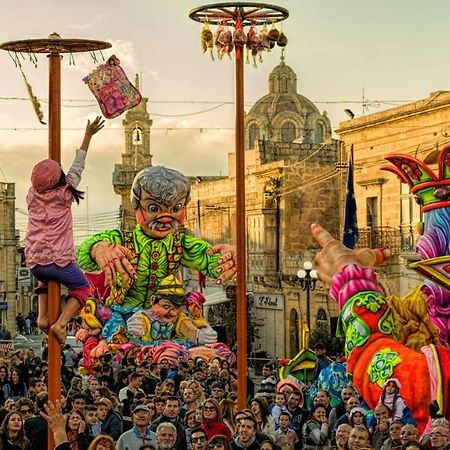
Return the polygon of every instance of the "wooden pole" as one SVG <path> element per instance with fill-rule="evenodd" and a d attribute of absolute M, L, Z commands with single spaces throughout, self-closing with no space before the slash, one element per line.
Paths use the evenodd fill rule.
<path fill-rule="evenodd" d="M 58 53 L 52 53 L 48 55 L 49 60 L 49 147 L 48 154 L 50 159 L 61 162 L 61 55 Z M 55 335 L 51 331 L 48 335 L 48 398 L 53 402 L 60 399 L 61 391 L 61 345 Z M 55 281 L 50 281 L 48 287 L 48 311 L 49 327 L 53 325 L 59 318 L 61 311 L 61 286 Z M 49 427 L 48 432 L 48 449 L 51 450 L 55 449 L 53 435 Z"/>
<path fill-rule="evenodd" d="M 247 394 L 247 308 L 246 285 L 246 215 L 245 192 L 245 164 L 244 141 L 244 67 L 243 63 L 244 55 L 243 47 L 241 45 L 236 51 L 235 75 L 236 81 L 236 133 L 235 137 L 236 153 L 236 194 L 237 248 L 237 294 L 236 299 L 237 303 L 236 307 L 237 317 L 237 358 L 238 380 L 238 406 L 240 410 L 246 408 Z"/>

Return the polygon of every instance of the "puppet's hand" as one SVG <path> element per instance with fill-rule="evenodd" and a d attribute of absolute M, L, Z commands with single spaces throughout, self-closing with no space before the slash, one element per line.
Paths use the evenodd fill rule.
<path fill-rule="evenodd" d="M 140 337 L 144 336 L 147 332 L 148 328 L 146 323 L 140 315 L 141 314 L 134 314 L 127 322 L 127 328 L 130 333 L 134 336 L 136 337 Z"/>
<path fill-rule="evenodd" d="M 315 263 L 319 279 L 329 286 L 331 283 L 333 276 L 341 270 L 346 264 L 355 264 L 362 267 L 369 267 L 381 264 L 390 257 L 391 253 L 388 249 L 371 249 L 367 248 L 354 250 L 346 247 L 339 241 L 335 239 L 323 228 L 318 224 L 313 224 L 311 227 L 312 234 L 322 248 L 315 258 Z"/>
<path fill-rule="evenodd" d="M 209 255 L 220 253 L 222 257 L 217 261 L 220 265 L 216 272 L 221 274 L 217 280 L 217 284 L 222 284 L 231 278 L 236 282 L 237 260 L 237 253 L 236 246 L 224 244 L 220 244 L 212 247 L 208 251 Z"/>
<path fill-rule="evenodd" d="M 112 285 L 116 284 L 117 276 L 117 272 L 121 275 L 123 284 L 125 287 L 129 286 L 132 280 L 136 278 L 136 273 L 129 260 L 135 256 L 131 250 L 123 246 L 111 244 L 110 242 L 104 241 L 100 241 L 93 246 L 91 252 L 92 258 L 104 273 L 105 275 L 105 285 Z"/>
<path fill-rule="evenodd" d="M 203 345 L 207 347 L 208 347 L 217 342 L 217 332 L 213 329 L 210 327 L 204 327 L 206 328 L 202 328 L 197 331 L 197 345 Z"/>

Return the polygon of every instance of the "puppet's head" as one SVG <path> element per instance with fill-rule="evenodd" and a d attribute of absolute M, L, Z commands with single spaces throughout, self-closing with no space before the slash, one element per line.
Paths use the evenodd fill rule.
<path fill-rule="evenodd" d="M 188 310 L 195 320 L 203 316 L 203 306 L 206 300 L 204 296 L 201 292 L 197 291 L 192 291 L 187 295 L 188 305 Z"/>
<path fill-rule="evenodd" d="M 437 163 L 438 173 L 434 172 L 427 164 L 409 155 L 397 154 L 390 154 L 385 157 L 392 165 L 381 168 L 395 173 L 401 181 L 409 185 L 411 193 L 420 206 L 424 215 L 424 231 L 422 236 L 418 239 L 416 249 L 422 260 L 409 265 L 415 270 L 433 282 L 427 281 L 423 284 L 422 289 L 427 296 L 430 318 L 440 331 L 440 339 L 444 342 L 450 342 L 450 201 L 450 145 L 446 145 L 440 150 Z"/>
<path fill-rule="evenodd" d="M 171 323 L 175 322 L 187 304 L 187 299 L 183 288 L 179 279 L 172 275 L 170 275 L 162 280 L 157 292 L 152 296 L 152 310 L 159 322 L 166 323 Z"/>
<path fill-rule="evenodd" d="M 131 202 L 135 212 L 137 221 L 141 226 L 146 234 L 155 239 L 161 239 L 173 232 L 185 221 L 186 206 L 190 198 L 190 180 L 178 171 L 160 166 L 154 166 L 141 170 L 136 176 L 133 182 L 131 190 Z"/>

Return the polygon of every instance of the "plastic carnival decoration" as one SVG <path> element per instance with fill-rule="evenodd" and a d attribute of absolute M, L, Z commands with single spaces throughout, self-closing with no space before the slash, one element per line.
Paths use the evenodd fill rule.
<path fill-rule="evenodd" d="M 403 398 L 421 433 L 430 429 L 429 407 L 431 402 L 437 402 L 439 408 L 438 412 L 450 420 L 450 300 L 450 145 L 445 145 L 439 153 L 437 174 L 423 162 L 408 155 L 391 154 L 384 157 L 393 165 L 381 167 L 396 174 L 401 181 L 408 184 L 424 215 L 424 231 L 417 243 L 417 252 L 422 260 L 412 264 L 412 268 L 428 278 L 401 299 L 394 295 L 386 297 L 373 268 L 358 264 L 358 250 L 346 253 L 347 262 L 333 278 L 330 293 L 340 306 L 340 326 L 345 339 L 345 350 L 347 357 L 347 369 L 357 390 L 372 409 L 379 401 L 389 380 L 394 379 L 397 386 L 402 386 L 397 394 Z M 322 232 L 315 226 L 312 232 L 317 237 Z M 337 243 L 335 257 L 340 250 Z M 320 242 L 323 247 L 331 242 Z"/>
<path fill-rule="evenodd" d="M 222 274 L 217 271 L 222 254 L 208 254 L 211 247 L 208 243 L 179 230 L 185 219 L 186 207 L 190 197 L 190 180 L 176 170 L 156 166 L 145 168 L 137 174 L 131 188 L 131 199 L 138 225 L 132 230 L 108 230 L 91 237 L 80 245 L 78 255 L 79 264 L 85 271 L 98 274 L 89 276 L 95 293 L 81 311 L 82 325 L 76 337 L 84 343 L 83 352 L 84 365 L 89 371 L 98 357 L 106 351 L 122 348 L 126 354 L 134 356 L 139 360 L 149 357 L 157 361 L 166 359 L 176 366 L 179 356 L 190 356 L 208 361 L 218 357 L 234 363 L 235 357 L 225 344 L 217 343 L 217 334 L 203 317 L 204 296 L 199 292 L 185 293 L 180 277 L 181 267 L 188 267 L 216 279 Z M 126 270 L 122 273 L 118 270 L 119 264 Z"/>

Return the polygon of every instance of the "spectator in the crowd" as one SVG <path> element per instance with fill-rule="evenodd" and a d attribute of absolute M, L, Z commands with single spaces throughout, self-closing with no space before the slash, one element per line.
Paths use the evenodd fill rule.
<path fill-rule="evenodd" d="M 322 342 L 318 342 L 314 347 L 314 348 L 317 358 L 315 365 L 314 372 L 314 381 L 315 379 L 316 381 L 320 374 L 320 372 L 329 366 L 331 362 L 331 359 L 327 357 L 326 353 L 327 351 L 326 347 Z"/>
<path fill-rule="evenodd" d="M 0 439 L 2 450 L 26 450 L 30 449 L 30 442 L 25 435 L 23 422 L 22 418 L 18 412 L 12 411 L 6 415 L 2 423 L 0 434 Z"/>
<path fill-rule="evenodd" d="M 270 439 L 275 440 L 275 423 L 272 417 L 268 413 L 268 407 L 267 403 L 265 399 L 260 397 L 256 397 L 251 400 L 249 405 L 251 411 L 257 422 L 259 431 L 267 435 Z"/>
<path fill-rule="evenodd" d="M 86 405 L 86 402 L 85 395 L 81 392 L 77 393 L 75 393 L 71 398 L 71 404 L 72 410 L 83 412 L 84 409 Z"/>
<path fill-rule="evenodd" d="M 71 380 L 71 384 L 69 389 L 67 395 L 69 399 L 72 399 L 75 394 L 83 393 L 82 392 L 82 377 L 77 375 L 78 376 L 74 376 Z"/>
<path fill-rule="evenodd" d="M 271 410 L 271 416 L 274 420 L 276 428 L 277 427 L 278 427 L 279 422 L 279 417 L 282 412 L 287 412 L 286 399 L 285 394 L 282 392 L 278 392 L 275 394 L 275 398 L 274 403 Z"/>
<path fill-rule="evenodd" d="M 160 373 L 160 367 L 158 363 L 156 362 L 151 362 L 149 366 L 149 372 L 146 385 L 147 389 L 143 388 L 145 389 L 147 395 L 154 395 L 155 393 L 156 386 L 161 382 Z"/>
<path fill-rule="evenodd" d="M 97 405 L 87 405 L 83 411 L 86 423 L 88 429 L 88 433 L 95 437 L 101 434 L 101 424 L 97 416 Z"/>
<path fill-rule="evenodd" d="M 192 430 L 191 435 L 191 446 L 192 450 L 207 450 L 208 444 L 208 440 L 207 436 L 205 432 L 202 428 L 196 428 Z"/>
<path fill-rule="evenodd" d="M 409 424 L 405 424 L 402 428 L 400 432 L 400 438 L 403 448 L 408 445 L 412 443 L 417 443 L 418 441 L 419 433 L 418 435 L 418 430 L 416 426 Z"/>
<path fill-rule="evenodd" d="M 282 387 L 286 390 L 289 387 L 291 391 L 287 400 L 287 412 L 291 413 L 292 421 L 292 426 L 297 435 L 299 439 L 299 443 L 296 445 L 296 449 L 301 448 L 302 440 L 302 429 L 304 424 L 308 418 L 308 410 L 303 408 L 303 394 L 298 390 L 293 390 L 290 386 L 286 385 Z"/>
<path fill-rule="evenodd" d="M 227 425 L 223 422 L 222 417 L 220 406 L 218 402 L 212 398 L 208 398 L 204 403 L 202 407 L 202 420 L 201 427 L 205 432 L 209 441 L 214 435 L 224 435 L 230 439 L 231 437 L 231 431 Z"/>
<path fill-rule="evenodd" d="M 209 450 L 231 450 L 229 440 L 225 436 L 221 435 L 216 435 L 218 436 L 214 436 L 208 443 L 208 446 L 207 446 Z"/>
<path fill-rule="evenodd" d="M 195 411 L 198 407 L 198 403 L 194 393 L 193 389 L 189 387 L 187 387 L 183 389 L 182 396 L 183 404 L 182 408 L 185 412 L 186 413 L 190 411 Z"/>
<path fill-rule="evenodd" d="M 200 427 L 201 423 L 201 413 L 200 411 L 200 415 L 197 410 L 191 410 L 186 413 L 185 420 L 185 432 L 187 447 L 189 449 L 191 449 L 191 436 L 192 430 Z"/>
<path fill-rule="evenodd" d="M 116 446 L 114 440 L 109 436 L 105 435 L 101 435 L 97 436 L 91 443 L 88 449 L 89 450 L 116 450 Z M 54 449 L 57 450 L 59 449 Z"/>
<path fill-rule="evenodd" d="M 142 381 L 142 376 L 135 372 L 129 376 L 129 382 L 127 386 L 120 389 L 118 398 L 121 403 L 122 407 L 122 415 L 124 422 L 124 430 L 130 430 L 132 425 L 131 411 L 133 404 L 133 400 L 136 394 L 142 394 L 145 398 L 145 392 L 141 389 Z"/>
<path fill-rule="evenodd" d="M 30 440 L 31 444 L 31 448 L 34 450 L 47 450 L 48 445 L 47 440 L 48 428 L 47 421 L 42 417 L 40 413 L 44 412 L 44 408 L 48 400 L 48 396 L 47 392 L 43 392 L 38 394 L 36 400 L 36 415 L 26 420 L 24 427 L 26 437 Z"/>
<path fill-rule="evenodd" d="M 345 386 L 340 393 L 341 398 L 341 402 L 336 406 L 331 409 L 329 416 L 329 427 L 332 432 L 336 425 L 336 421 L 343 415 L 346 413 L 345 407 L 347 400 L 351 397 L 357 397 L 357 394 L 353 386 Z"/>
<path fill-rule="evenodd" d="M 84 392 L 85 398 L 87 403 L 89 404 L 93 404 L 94 402 L 94 392 L 99 389 L 100 385 L 98 379 L 94 377 L 93 377 L 88 380 L 88 384 L 87 388 Z"/>
<path fill-rule="evenodd" d="M 280 447 L 272 441 L 268 439 L 269 440 L 265 440 L 260 443 L 260 450 L 280 450 Z"/>
<path fill-rule="evenodd" d="M 282 412 L 279 416 L 279 428 L 275 432 L 275 443 L 283 450 L 292 450 L 298 441 L 298 437 L 296 432 L 290 428 L 291 422 L 291 415 L 287 412 Z"/>
<path fill-rule="evenodd" d="M 134 408 L 132 416 L 133 425 L 132 429 L 123 433 L 117 441 L 117 450 L 134 450 L 145 444 L 150 444 L 156 449 L 157 447 L 156 434 L 149 428 L 151 415 L 149 408 L 145 405 L 141 404 Z"/>
<path fill-rule="evenodd" d="M 304 425 L 302 430 L 303 438 L 303 448 L 310 449 L 314 448 L 319 449 L 327 448 L 329 446 L 328 435 L 328 423 L 326 407 L 319 403 L 312 407 L 310 418 Z"/>
<path fill-rule="evenodd" d="M 236 428 L 235 415 L 237 398 L 231 395 L 224 399 L 220 402 L 220 406 L 222 417 L 223 422 L 227 425 L 233 435 L 237 431 Z"/>
<path fill-rule="evenodd" d="M 350 413 L 353 408 L 360 407 L 361 405 L 359 398 L 355 397 L 349 397 L 346 402 L 345 407 L 346 413 L 343 415 L 336 421 L 335 428 L 336 429 L 340 424 L 345 423 L 349 424 L 349 419 Z M 333 437 L 332 435 L 332 439 L 333 441 Z"/>
<path fill-rule="evenodd" d="M 365 427 L 359 426 L 355 426 L 357 427 L 352 428 L 348 441 L 348 450 L 358 450 L 363 448 L 367 448 L 369 444 L 369 431 Z"/>
<path fill-rule="evenodd" d="M 198 400 L 200 406 L 206 399 L 203 389 L 199 381 L 198 381 L 194 379 L 189 382 L 187 387 L 193 389 L 195 396 Z"/>
<path fill-rule="evenodd" d="M 364 426 L 368 429 L 365 419 L 367 414 L 365 410 L 363 408 L 359 407 L 355 407 L 350 411 L 349 418 L 349 423 L 352 428 L 355 426 Z"/>
<path fill-rule="evenodd" d="M 186 450 L 187 446 L 186 441 L 185 427 L 179 415 L 181 410 L 180 403 L 178 398 L 174 396 L 169 396 L 166 401 L 164 412 L 161 417 L 154 421 L 151 425 L 152 431 L 155 431 L 160 424 L 170 422 L 175 426 L 177 433 L 175 447 L 178 450 Z"/>
<path fill-rule="evenodd" d="M 232 450 L 259 450 L 260 446 L 256 439 L 257 425 L 256 420 L 251 416 L 245 416 L 238 421 L 238 431 L 231 441 L 230 446 Z"/>
<path fill-rule="evenodd" d="M 3 388 L 3 392 L 5 400 L 10 399 L 14 401 L 18 400 L 21 397 L 27 397 L 27 388 L 26 384 L 23 380 L 23 376 L 21 371 L 17 368 L 13 368 L 10 373 L 10 380 L 5 384 Z"/>
<path fill-rule="evenodd" d="M 225 396 L 225 390 L 224 386 L 221 382 L 217 381 L 216 381 L 212 383 L 211 388 L 211 397 L 220 403 Z"/>
<path fill-rule="evenodd" d="M 431 446 L 433 450 L 442 450 L 447 447 L 450 442 L 450 433 L 449 428 L 441 425 L 438 425 L 433 427 L 431 432 L 430 437 Z"/>
<path fill-rule="evenodd" d="M 374 450 L 380 450 L 383 444 L 389 437 L 389 411 L 387 407 L 383 404 L 378 404 L 374 409 L 374 415 L 376 419 L 376 424 L 373 430 L 371 438 L 371 444 Z"/>
<path fill-rule="evenodd" d="M 72 449 L 83 450 L 87 450 L 89 446 L 93 439 L 93 436 L 89 434 L 89 430 L 86 425 L 86 423 L 83 415 L 80 411 L 74 410 L 69 413 L 67 417 L 66 426 L 66 432 L 68 439 L 68 441 Z"/>
<path fill-rule="evenodd" d="M 97 403 L 97 414 L 98 418 L 101 422 L 101 434 L 105 434 L 111 436 L 115 442 L 119 438 L 123 431 L 123 423 L 122 418 L 118 412 L 114 410 L 111 400 L 107 398 L 101 398 Z"/>
<path fill-rule="evenodd" d="M 16 410 L 21 416 L 25 424 L 25 421 L 33 416 L 34 410 L 34 405 L 33 401 L 29 398 L 21 397 L 15 404 Z"/>
<path fill-rule="evenodd" d="M 400 432 L 404 424 L 400 421 L 392 421 L 389 428 L 389 437 L 384 443 L 381 448 L 381 450 L 400 450 L 401 447 Z"/>
<path fill-rule="evenodd" d="M 328 392 L 324 390 L 320 390 L 314 395 L 313 400 L 313 406 L 320 404 L 324 406 L 325 406 L 327 413 L 327 418 L 329 417 L 328 416 L 331 411 L 330 402 L 331 398 Z"/>
<path fill-rule="evenodd" d="M 263 379 L 258 389 L 258 393 L 266 393 L 275 394 L 277 381 L 276 377 L 273 371 L 273 364 L 264 364 L 262 369 L 262 373 Z"/>
<path fill-rule="evenodd" d="M 333 450 L 347 450 L 348 442 L 349 438 L 352 428 L 350 425 L 346 424 L 341 424 L 336 430 L 336 442 L 335 446 L 332 447 Z"/>
<path fill-rule="evenodd" d="M 6 384 L 8 383 L 9 379 L 8 369 L 6 365 L 0 365 L 0 405 L 3 405 L 5 401 L 4 393 L 3 389 Z"/>
<path fill-rule="evenodd" d="M 167 422 L 161 422 L 158 426 L 156 430 L 156 437 L 158 445 L 158 450 L 169 450 L 176 449 L 175 444 L 177 440 L 177 429 L 173 423 Z"/>

